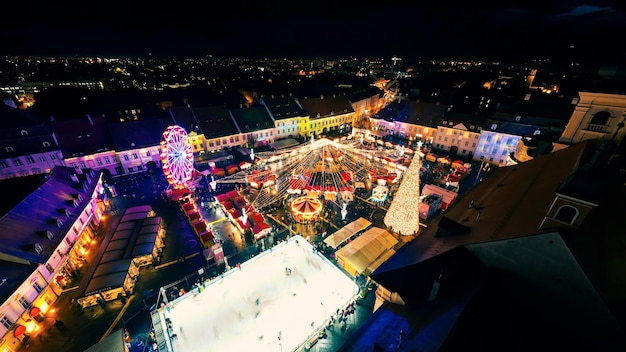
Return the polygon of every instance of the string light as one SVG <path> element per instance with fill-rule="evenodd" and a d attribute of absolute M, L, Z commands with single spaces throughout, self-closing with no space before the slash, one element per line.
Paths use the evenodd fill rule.
<path fill-rule="evenodd" d="M 399 161 L 400 157 L 394 156 L 393 152 L 376 146 L 368 148 L 360 144 L 359 140 L 346 139 L 333 141 L 326 138 L 317 139 L 311 138 L 311 142 L 297 146 L 276 151 L 262 152 L 255 153 L 256 165 L 216 181 L 219 183 L 229 183 L 248 184 L 260 189 L 251 201 L 252 208 L 259 210 L 288 198 L 292 193 L 305 192 L 317 193 L 341 208 L 343 202 L 348 201 L 350 197 L 342 198 L 342 192 L 353 193 L 357 182 L 365 182 L 370 176 L 370 170 L 383 168 L 400 176 L 404 167 Z M 303 180 L 297 183 L 305 189 L 298 190 L 292 189 L 294 177 Z M 396 161 L 392 166 L 384 162 L 385 158 Z"/>
<path fill-rule="evenodd" d="M 421 161 L 420 157 L 421 147 L 417 151 L 414 155 L 411 163 L 407 170 L 390 206 L 383 220 L 384 224 L 388 227 L 390 231 L 403 235 L 412 235 L 418 233 L 419 229 L 419 208 L 420 186 L 420 177 Z"/>

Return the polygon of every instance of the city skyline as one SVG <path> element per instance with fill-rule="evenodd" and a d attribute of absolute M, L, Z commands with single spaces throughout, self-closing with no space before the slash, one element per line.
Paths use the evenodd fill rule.
<path fill-rule="evenodd" d="M 43 4 L 22 16 L 24 10 L 7 3 L 10 15 L 0 38 L 3 43 L 0 55 L 82 56 L 195 57 L 209 55 L 225 57 L 283 57 L 298 58 L 362 56 L 400 56 L 416 58 L 501 59 L 540 57 L 570 57 L 574 53 L 586 59 L 603 59 L 602 51 L 596 47 L 601 38 L 618 38 L 625 33 L 626 13 L 623 5 L 604 2 L 589 4 L 581 2 L 524 2 L 486 6 L 480 3 L 381 4 L 377 6 L 322 1 L 309 4 L 293 4 L 241 2 L 203 10 L 179 6 L 163 8 L 133 4 L 116 5 L 109 2 L 99 8 L 97 3 L 88 9 L 81 6 L 66 6 L 62 19 L 50 15 L 56 5 Z M 618 53 L 605 58 L 614 58 Z"/>

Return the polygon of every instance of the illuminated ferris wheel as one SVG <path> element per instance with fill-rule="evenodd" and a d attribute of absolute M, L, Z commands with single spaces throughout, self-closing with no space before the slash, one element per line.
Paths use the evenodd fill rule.
<path fill-rule="evenodd" d="M 162 169 L 171 187 L 175 189 L 180 189 L 187 188 L 193 174 L 194 169 L 193 164 L 193 153 L 189 137 L 185 129 L 177 125 L 171 125 L 163 132 L 160 144 L 161 148 L 161 156 Z"/>

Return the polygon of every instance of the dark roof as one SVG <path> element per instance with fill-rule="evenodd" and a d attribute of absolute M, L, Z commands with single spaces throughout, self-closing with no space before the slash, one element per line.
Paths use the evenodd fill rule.
<path fill-rule="evenodd" d="M 558 187 L 557 193 L 580 199 L 596 204 L 604 202 L 611 201 L 603 191 L 605 188 L 605 183 L 619 184 L 619 180 L 614 179 L 618 174 L 610 170 L 609 161 L 612 156 L 616 146 L 613 141 L 605 141 L 598 146 L 593 155 L 584 159 L 588 161 L 583 165 L 572 172 Z"/>
<path fill-rule="evenodd" d="M 524 120 L 532 117 L 546 119 L 543 121 L 558 120 L 563 126 L 569 120 L 576 106 L 572 101 L 572 99 L 564 98 L 557 96 L 542 94 L 531 94 L 528 99 L 523 99 L 501 107 L 499 111 L 505 113 L 515 116 L 520 115 Z M 535 124 L 545 125 L 546 123 L 538 121 L 528 123 Z"/>
<path fill-rule="evenodd" d="M 0 138 L 6 137 L 3 131 L 19 129 L 29 126 L 40 126 L 44 124 L 45 119 L 40 114 L 27 110 L 15 108 L 0 102 L 0 119 L 2 122 L 0 129 L 1 133 Z"/>
<path fill-rule="evenodd" d="M 0 252 L 29 262 L 44 263 L 50 258 L 78 215 L 74 208 L 83 209 L 86 203 L 90 201 L 100 172 L 88 171 L 89 174 L 77 174 L 73 167 L 56 166 L 41 185 L 16 205 L 0 219 Z M 41 253 L 36 252 L 35 243 L 42 247 Z M 78 207 L 74 206 L 74 201 L 78 202 Z M 52 238 L 48 238 L 48 232 L 52 234 Z M 72 175 L 76 175 L 76 180 L 72 179 Z M 86 183 L 87 191 L 83 188 Z"/>
<path fill-rule="evenodd" d="M 233 119 L 227 106 L 225 105 L 219 105 L 217 106 L 213 106 L 197 108 L 192 109 L 193 113 L 197 120 L 200 126 L 200 129 L 205 136 L 206 139 L 210 139 L 234 135 L 240 133 Z"/>
<path fill-rule="evenodd" d="M 443 120 L 450 122 L 454 124 L 461 123 L 467 126 L 473 125 L 476 127 L 480 127 L 484 124 L 487 119 L 486 117 L 480 115 L 461 112 L 452 110 L 446 112 L 443 118 Z"/>
<path fill-rule="evenodd" d="M 116 151 L 120 151 L 133 150 L 138 148 L 155 146 L 160 144 L 162 133 L 171 125 L 175 124 L 172 118 L 165 119 L 149 120 L 142 120 L 119 123 L 112 123 L 108 124 L 109 129 L 113 142 L 114 147 Z"/>
<path fill-rule="evenodd" d="M 37 270 L 38 265 L 26 263 L 18 263 L 10 261 L 0 260 L 0 299 L 5 303 L 18 289 L 25 281 L 29 277 Z"/>
<path fill-rule="evenodd" d="M 260 101 L 262 105 L 266 106 L 273 118 L 277 120 L 285 119 L 289 118 L 303 116 L 301 117 L 307 116 L 307 114 L 300 105 L 296 99 L 291 96 L 284 96 L 286 95 L 276 96 L 273 95 L 268 97 L 263 97 Z"/>
<path fill-rule="evenodd" d="M 559 324 L 551 320 L 546 310 L 537 309 L 529 295 L 532 289 L 511 279 L 502 271 L 487 266 L 471 251 L 464 247 L 459 247 L 424 261 L 421 265 L 406 267 L 387 274 L 394 277 L 391 281 L 401 286 L 396 288 L 398 292 L 412 291 L 412 295 L 404 295 L 411 299 L 403 305 L 386 302 L 349 338 L 339 351 L 368 351 L 373 346 L 388 346 L 392 343 L 397 344 L 399 330 L 406 332 L 401 350 L 426 352 L 431 351 L 516 351 L 543 350 L 547 347 L 557 349 L 572 348 L 594 350 L 601 345 L 610 346 L 609 342 L 596 343 L 588 340 L 584 334 L 573 336 L 567 324 Z"/>
<path fill-rule="evenodd" d="M 508 113 L 500 111 L 491 116 L 490 120 L 501 122 L 515 123 L 522 125 L 527 125 L 541 127 L 550 127 L 554 126 L 563 127 L 568 120 L 567 119 L 563 120 L 561 119 L 544 117 L 542 116 L 524 115 L 513 113 Z"/>
<path fill-rule="evenodd" d="M 184 128 L 188 133 L 195 132 L 200 133 L 201 131 L 200 124 L 195 115 L 193 110 L 187 106 L 181 106 L 179 107 L 174 107 L 170 108 L 170 114 L 175 124 L 176 124 Z"/>
<path fill-rule="evenodd" d="M 0 103 L 0 120 L 2 123 L 0 126 L 0 158 L 8 158 L 47 152 L 51 152 L 58 149 L 57 144 L 54 138 L 52 127 L 41 118 L 38 114 L 5 105 L 6 104 Z"/>
<path fill-rule="evenodd" d="M 373 87 L 369 87 L 359 90 L 355 91 L 351 93 L 347 94 L 347 96 L 350 102 L 355 103 L 364 100 L 369 99 L 375 96 L 378 98 L 382 98 L 384 91 L 377 87 L 371 86 Z"/>
<path fill-rule="evenodd" d="M 422 126 L 435 127 L 441 124 L 443 116 L 450 111 L 450 106 L 445 104 L 424 102 L 418 101 L 401 99 L 389 105 L 390 109 L 383 109 L 378 115 L 388 121 L 395 121 Z"/>
<path fill-rule="evenodd" d="M 351 104 L 346 95 L 336 95 L 332 96 L 322 96 L 315 98 L 310 98 L 300 99 L 299 103 L 308 114 L 310 119 L 321 118 L 355 112 Z"/>
<path fill-rule="evenodd" d="M 90 155 L 114 149 L 112 139 L 109 131 L 107 119 L 103 116 L 98 116 L 64 121 L 58 121 L 50 122 L 53 128 L 64 158 L 74 157 L 84 155 Z"/>
<path fill-rule="evenodd" d="M 4 216 L 7 213 L 43 184 L 49 175 L 43 173 L 41 174 L 29 175 L 27 176 L 4 179 L 0 180 L 0 194 L 2 194 L 2 202 L 0 202 L 0 217 Z"/>
<path fill-rule="evenodd" d="M 229 109 L 241 133 L 245 133 L 274 128 L 274 124 L 266 108 L 260 105 L 258 106 L 252 106 L 248 108 L 239 108 Z"/>
<path fill-rule="evenodd" d="M 497 112 L 483 123 L 483 130 L 488 131 L 494 131 L 507 134 L 524 137 L 533 137 L 539 130 L 539 134 L 548 133 L 552 135 L 558 134 L 560 136 L 564 128 L 564 123 L 562 120 L 531 116 L 524 116 L 501 112 Z M 495 125 L 496 126 L 495 130 L 491 128 Z"/>

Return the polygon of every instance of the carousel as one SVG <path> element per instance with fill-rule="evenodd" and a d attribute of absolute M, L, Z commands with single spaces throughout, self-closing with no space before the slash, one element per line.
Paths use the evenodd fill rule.
<path fill-rule="evenodd" d="M 292 217 L 296 222 L 303 223 L 308 223 L 313 222 L 319 219 L 323 206 L 322 202 L 318 198 L 307 196 L 303 196 L 294 199 L 290 205 L 290 209 Z"/>

